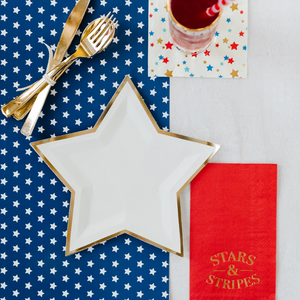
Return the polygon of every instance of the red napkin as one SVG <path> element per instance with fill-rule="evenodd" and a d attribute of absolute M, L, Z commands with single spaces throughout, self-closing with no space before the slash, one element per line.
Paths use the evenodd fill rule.
<path fill-rule="evenodd" d="M 251 300 L 274 300 L 276 285 L 276 209 L 277 187 L 277 165 L 271 164 L 208 164 L 196 177 L 191 184 L 191 218 L 190 241 L 190 300 L 228 300 L 232 299 Z"/>

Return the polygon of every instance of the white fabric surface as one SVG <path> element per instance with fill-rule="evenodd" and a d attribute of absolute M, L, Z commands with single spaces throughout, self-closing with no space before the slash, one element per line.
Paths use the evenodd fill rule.
<path fill-rule="evenodd" d="M 300 107 L 299 92 L 300 58 L 299 19 L 300 1 L 258 0 L 250 0 L 249 5 L 248 77 L 247 79 L 229 79 L 171 78 L 171 131 L 197 138 L 221 144 L 221 148 L 212 161 L 219 163 L 278 163 L 277 271 L 277 300 L 300 300 L 300 216 Z M 170 300 L 189 300 L 189 188 L 181 194 L 185 258 L 170 255 Z"/>

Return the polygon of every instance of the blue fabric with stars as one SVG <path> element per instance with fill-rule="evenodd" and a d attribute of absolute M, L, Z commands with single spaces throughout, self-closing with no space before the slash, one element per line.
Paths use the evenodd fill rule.
<path fill-rule="evenodd" d="M 90 59 L 79 59 L 51 90 L 31 138 L 25 137 L 19 132 L 24 122 L 0 117 L 0 300 L 21 299 L 102 299 L 169 299 L 169 254 L 153 246 L 127 235 L 123 235 L 65 258 L 65 249 L 70 193 L 32 149 L 29 143 L 34 141 L 87 129 L 94 125 L 125 76 L 128 73 L 160 127 L 167 131 L 169 127 L 169 78 L 148 78 L 147 73 L 148 1 L 128 0 L 92 0 L 80 27 L 68 51 L 68 55 L 72 54 L 79 43 L 81 33 L 90 21 L 111 11 L 119 22 L 115 37 L 111 45 L 103 52 Z M 19 1 L 7 0 L 0 0 L 0 104 L 4 105 L 19 94 L 15 89 L 31 85 L 45 73 L 48 59 L 48 51 L 43 43 L 48 44 L 54 52 L 59 39 L 63 26 L 75 4 L 75 0 L 50 0 L 46 1 L 30 0 Z"/>

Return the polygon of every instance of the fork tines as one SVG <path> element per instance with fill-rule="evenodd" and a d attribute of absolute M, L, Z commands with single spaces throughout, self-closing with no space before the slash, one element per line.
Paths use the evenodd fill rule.
<path fill-rule="evenodd" d="M 109 18 L 110 12 L 106 15 L 106 16 L 102 18 L 102 19 L 99 23 L 92 31 L 88 36 L 87 38 L 90 40 L 92 40 L 95 38 L 97 39 L 99 36 L 100 34 L 102 37 L 102 33 L 100 32 L 99 32 L 102 28 L 105 23 L 106 25 L 111 22 L 111 18 L 114 16 L 112 14 Z"/>
<path fill-rule="evenodd" d="M 102 36 L 103 37 L 109 38 L 107 36 L 108 34 L 111 35 L 114 29 L 117 24 L 117 22 L 115 25 L 116 18 L 112 19 L 114 20 L 109 19 L 105 25 L 104 29 L 100 28 L 101 32 L 99 32 L 98 36 L 93 41 L 95 44 L 97 48 L 100 44 L 102 40 Z"/>
<path fill-rule="evenodd" d="M 114 31 L 118 23 L 119 22 L 115 22 L 115 23 L 110 24 L 110 27 L 108 27 L 105 33 L 103 38 L 98 40 L 96 46 L 98 50 L 99 52 L 103 47 L 107 47 L 105 46 L 110 43 L 112 38 L 114 34 Z M 113 22 L 115 21 L 114 19 Z"/>

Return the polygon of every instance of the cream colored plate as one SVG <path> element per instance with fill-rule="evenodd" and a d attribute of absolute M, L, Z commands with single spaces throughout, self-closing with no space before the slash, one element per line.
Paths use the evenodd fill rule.
<path fill-rule="evenodd" d="M 153 118 L 130 79 L 126 77 L 99 120 L 93 129 L 73 134 L 33 143 L 34 148 L 43 158 L 50 167 L 68 187 L 72 193 L 70 211 L 66 255 L 71 254 L 122 233 L 127 233 L 161 248 L 183 256 L 182 235 L 180 213 L 179 193 L 204 166 L 220 147 L 217 145 L 165 132 L 159 129 Z"/>

